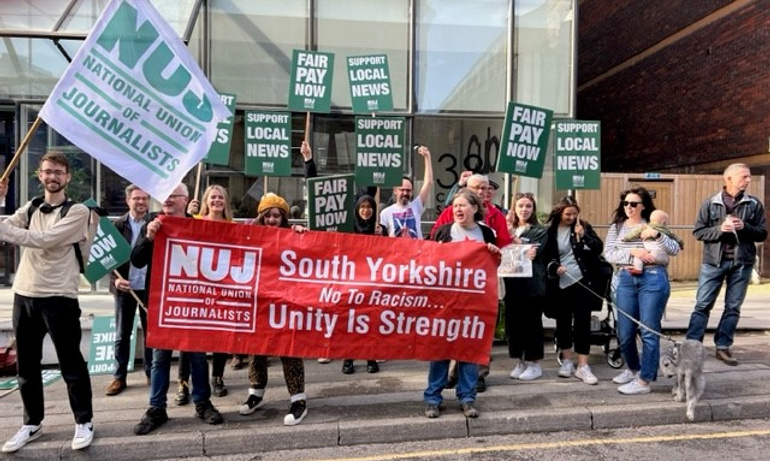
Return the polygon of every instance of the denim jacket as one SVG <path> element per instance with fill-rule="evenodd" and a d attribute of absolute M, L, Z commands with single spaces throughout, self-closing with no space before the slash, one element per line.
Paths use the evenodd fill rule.
<path fill-rule="evenodd" d="M 735 248 L 734 261 L 739 264 L 753 265 L 756 254 L 755 242 L 763 242 L 767 237 L 767 232 L 764 206 L 758 198 L 745 193 L 735 207 L 733 214 L 744 222 L 744 228 L 734 233 L 721 231 L 721 226 L 726 217 L 726 208 L 722 200 L 722 191 L 704 201 L 698 213 L 694 227 L 693 234 L 696 238 L 704 243 L 703 252 L 703 263 L 716 266 L 720 264 L 723 242 L 732 242 L 736 244 Z"/>

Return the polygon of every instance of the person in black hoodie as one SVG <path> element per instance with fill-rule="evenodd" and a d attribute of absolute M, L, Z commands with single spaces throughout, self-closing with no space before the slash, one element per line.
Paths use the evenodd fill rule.
<path fill-rule="evenodd" d="M 387 236 L 387 229 L 377 223 L 377 207 L 374 199 L 370 195 L 366 194 L 358 198 L 355 205 L 354 224 L 354 233 L 359 234 L 376 235 Z M 347 359 L 343 361 L 342 369 L 342 373 L 347 374 L 352 374 L 355 372 L 353 359 Z M 366 369 L 368 373 L 375 373 L 379 372 L 379 366 L 376 360 L 367 360 L 367 367 Z"/>

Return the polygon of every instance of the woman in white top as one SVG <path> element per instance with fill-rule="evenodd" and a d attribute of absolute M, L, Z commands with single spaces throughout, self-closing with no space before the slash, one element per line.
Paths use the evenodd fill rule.
<path fill-rule="evenodd" d="M 656 262 L 656 258 L 645 246 L 643 240 L 654 238 L 661 249 L 671 256 L 678 254 L 680 247 L 676 240 L 650 227 L 642 231 L 641 239 L 625 242 L 624 237 L 635 228 L 648 223 L 650 215 L 655 209 L 650 193 L 644 187 L 636 187 L 621 193 L 619 204 L 608 232 L 606 241 L 605 258 L 617 267 L 612 281 L 614 304 L 620 312 L 618 316 L 618 339 L 621 351 L 628 369 L 614 378 L 614 382 L 621 385 L 618 389 L 621 394 L 645 394 L 650 392 L 649 382 L 656 380 L 659 359 L 661 320 L 670 292 L 667 267 Z M 641 275 L 631 273 L 634 257 L 645 262 Z M 643 343 L 641 361 L 636 344 L 636 335 L 640 329 Z M 641 322 L 646 328 L 640 328 L 632 319 Z"/>

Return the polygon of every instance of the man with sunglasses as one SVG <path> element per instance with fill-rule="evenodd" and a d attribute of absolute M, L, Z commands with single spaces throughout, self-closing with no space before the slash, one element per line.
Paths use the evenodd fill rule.
<path fill-rule="evenodd" d="M 688 326 L 687 339 L 703 340 L 710 313 L 722 286 L 726 282 L 724 309 L 715 333 L 716 358 L 731 366 L 738 364 L 731 351 L 735 332 L 740 316 L 740 311 L 750 280 L 756 253 L 755 243 L 764 241 L 767 237 L 767 232 L 764 206 L 758 198 L 746 192 L 752 178 L 748 165 L 737 163 L 728 166 L 723 173 L 725 185 L 721 191 L 704 201 L 697 216 L 693 233 L 696 238 L 704 243 L 702 264 L 700 270 L 695 306 Z"/>
<path fill-rule="evenodd" d="M 81 204 L 71 204 L 65 217 L 61 217 L 63 205 L 69 201 L 64 191 L 71 179 L 69 160 L 64 153 L 50 152 L 41 157 L 37 175 L 44 191 L 43 202 L 32 212 L 33 201 L 28 202 L 12 216 L 0 224 L 0 240 L 24 247 L 13 283 L 14 296 L 13 317 L 14 334 L 17 342 L 17 359 L 19 388 L 23 406 L 23 424 L 16 434 L 3 445 L 2 452 L 14 452 L 42 435 L 42 423 L 45 409 L 41 365 L 44 336 L 49 333 L 54 345 L 62 376 L 66 383 L 71 408 L 75 418 L 76 428 L 71 446 L 74 451 L 91 445 L 94 436 L 91 383 L 86 362 L 80 351 L 81 333 L 78 287 L 80 276 L 80 265 L 73 244 L 78 244 L 83 255 L 88 255 L 88 247 L 96 231 L 96 221 L 91 222 L 89 209 Z M 8 185 L 6 180 L 0 184 L 0 200 L 5 198 Z"/>

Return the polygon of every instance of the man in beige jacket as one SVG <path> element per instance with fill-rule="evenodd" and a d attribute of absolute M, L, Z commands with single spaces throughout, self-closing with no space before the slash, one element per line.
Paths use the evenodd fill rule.
<path fill-rule="evenodd" d="M 62 375 L 67 385 L 70 403 L 76 423 L 75 435 L 71 446 L 74 451 L 90 446 L 94 435 L 91 384 L 86 362 L 80 351 L 81 332 L 78 288 L 82 257 L 88 257 L 89 237 L 95 233 L 96 222 L 91 222 L 89 209 L 85 205 L 69 203 L 64 191 L 71 178 L 69 161 L 63 153 L 50 152 L 42 156 L 37 173 L 44 190 L 44 196 L 34 199 L 23 206 L 12 216 L 0 224 L 0 240 L 24 247 L 14 281 L 13 327 L 17 343 L 18 379 L 23 406 L 23 427 L 1 447 L 3 452 L 14 452 L 41 435 L 44 415 L 44 402 L 41 363 L 44 336 L 49 333 L 56 350 Z M 0 201 L 6 196 L 8 186 L 7 181 L 0 183 Z M 75 245 L 80 245 L 81 262 L 78 261 Z"/>

